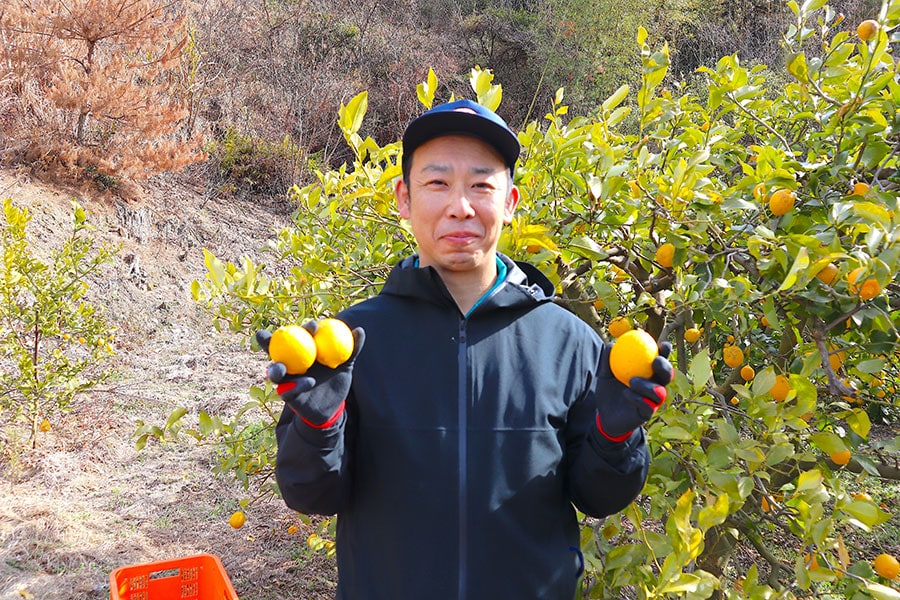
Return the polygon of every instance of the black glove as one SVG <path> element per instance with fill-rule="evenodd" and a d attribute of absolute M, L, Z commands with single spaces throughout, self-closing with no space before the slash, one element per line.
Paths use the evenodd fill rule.
<path fill-rule="evenodd" d="M 598 404 L 596 415 L 596 424 L 601 434 L 607 439 L 614 442 L 621 442 L 627 439 L 633 431 L 650 419 L 664 402 L 667 396 L 666 385 L 671 382 L 673 375 L 673 368 L 668 359 L 672 347 L 669 342 L 659 343 L 659 356 L 652 362 L 653 374 L 650 379 L 633 376 L 628 387 L 617 380 L 611 372 L 609 358 L 612 344 L 605 344 L 602 352 L 597 390 Z"/>
<path fill-rule="evenodd" d="M 307 425 L 319 429 L 327 428 L 335 424 L 343 413 L 346 399 L 349 393 L 352 380 L 352 371 L 354 363 L 365 342 L 365 331 L 361 328 L 357 328 L 352 331 L 354 338 L 354 349 L 348 360 L 333 369 L 316 362 L 302 375 L 291 375 L 287 373 L 285 365 L 279 362 L 272 362 L 267 369 L 267 378 L 276 385 L 277 392 L 282 399 Z M 271 333 L 266 330 L 256 332 L 256 339 L 262 349 L 268 352 Z M 311 321 L 302 325 L 313 336 L 317 329 L 317 322 Z"/>

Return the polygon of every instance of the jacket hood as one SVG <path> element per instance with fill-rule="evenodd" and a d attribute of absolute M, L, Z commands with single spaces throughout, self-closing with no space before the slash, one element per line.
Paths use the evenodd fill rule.
<path fill-rule="evenodd" d="M 507 266 L 507 274 L 505 280 L 491 291 L 489 297 L 483 300 L 479 309 L 534 305 L 543 302 L 552 301 L 555 292 L 552 282 L 535 267 L 527 263 L 515 261 L 498 252 L 497 257 Z M 419 255 L 414 255 L 404 259 L 393 268 L 382 290 L 383 294 L 407 297 L 440 305 L 450 304 L 455 306 L 455 302 L 437 271 L 431 267 L 416 267 Z"/>

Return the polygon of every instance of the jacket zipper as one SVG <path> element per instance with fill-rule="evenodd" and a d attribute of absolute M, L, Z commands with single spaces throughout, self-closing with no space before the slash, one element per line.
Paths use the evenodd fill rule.
<path fill-rule="evenodd" d="M 459 324 L 458 349 L 458 487 L 459 535 L 459 565 L 458 596 L 459 600 L 465 600 L 467 585 L 467 527 L 468 523 L 467 498 L 467 371 L 467 338 L 466 331 L 467 319 L 461 319 Z"/>

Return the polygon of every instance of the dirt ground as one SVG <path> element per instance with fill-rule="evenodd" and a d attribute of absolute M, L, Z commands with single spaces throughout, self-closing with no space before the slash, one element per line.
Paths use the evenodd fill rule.
<path fill-rule="evenodd" d="M 70 229 L 71 198 L 79 199 L 99 239 L 122 247 L 101 279 L 91 283 L 91 297 L 116 330 L 115 379 L 81 398 L 74 412 L 53 421 L 51 431 L 41 434 L 38 448 L 7 458 L 0 467 L 0 600 L 97 600 L 109 598 L 109 574 L 119 567 L 204 553 L 219 555 L 241 600 L 311 599 L 332 597 L 336 577 L 332 560 L 305 550 L 309 529 L 278 499 L 255 502 L 247 512 L 247 525 L 234 531 L 227 519 L 249 492 L 212 474 L 213 452 L 189 441 L 166 444 L 152 442 L 138 453 L 133 436 L 137 420 L 162 425 L 172 409 L 184 405 L 192 416 L 202 410 L 221 415 L 246 403 L 249 386 L 262 381 L 266 359 L 250 352 L 234 334 L 218 333 L 190 295 L 191 281 L 204 277 L 203 247 L 224 260 L 235 261 L 246 255 L 258 260 L 257 251 L 288 218 L 290 210 L 285 201 L 273 200 L 268 207 L 248 201 L 208 199 L 197 176 L 170 177 L 153 182 L 146 192 L 126 203 L 96 192 L 63 188 L 34 181 L 25 173 L 0 168 L 0 200 L 9 198 L 32 213 L 28 236 L 37 252 L 54 247 Z M 300 527 L 296 534 L 287 532 L 291 524 Z"/>

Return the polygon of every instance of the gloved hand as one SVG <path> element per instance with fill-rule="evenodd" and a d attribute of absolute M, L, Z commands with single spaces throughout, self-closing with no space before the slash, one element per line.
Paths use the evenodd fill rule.
<path fill-rule="evenodd" d="M 283 362 L 272 362 L 267 369 L 267 378 L 276 385 L 277 393 L 293 411 L 309 426 L 319 429 L 327 428 L 335 424 L 343 413 L 346 399 L 349 393 L 352 380 L 352 371 L 355 361 L 365 342 L 365 331 L 361 328 L 357 328 L 352 331 L 354 338 L 354 350 L 348 360 L 333 369 L 316 362 L 302 375 L 289 375 Z M 268 353 L 269 343 L 272 334 L 266 330 L 261 330 L 256 333 L 256 339 L 262 349 Z M 315 335 L 317 328 L 317 322 L 311 321 L 302 325 L 311 335 Z"/>
<path fill-rule="evenodd" d="M 666 387 L 673 379 L 673 368 L 668 359 L 672 347 L 669 342 L 659 343 L 659 356 L 652 362 L 653 374 L 650 379 L 633 377 L 628 387 L 617 380 L 611 372 L 609 358 L 612 344 L 605 344 L 602 352 L 598 385 L 598 405 L 596 415 L 596 424 L 601 434 L 607 439 L 614 442 L 621 442 L 627 439 L 633 431 L 649 420 L 666 399 L 667 394 Z"/>

